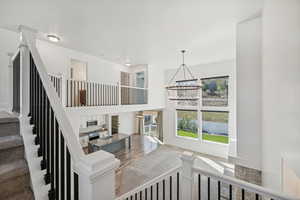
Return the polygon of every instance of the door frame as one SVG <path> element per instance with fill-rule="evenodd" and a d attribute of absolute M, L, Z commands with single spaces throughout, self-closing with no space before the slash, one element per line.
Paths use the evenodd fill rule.
<path fill-rule="evenodd" d="M 120 123 L 119 120 L 119 115 L 112 115 L 110 116 L 110 120 L 111 128 L 110 126 L 111 135 L 118 134 L 119 132 Z M 113 117 L 117 117 L 118 121 L 117 122 L 117 132 L 113 132 Z"/>
<path fill-rule="evenodd" d="M 72 75 L 72 71 L 71 73 L 72 69 L 72 61 L 83 63 L 86 65 L 86 69 L 85 72 L 86 70 L 85 74 L 86 74 L 85 80 L 81 80 L 83 81 L 87 81 L 88 79 L 88 62 L 73 58 L 70 58 L 70 63 L 68 71 L 69 75 L 69 78 L 73 80 Z"/>

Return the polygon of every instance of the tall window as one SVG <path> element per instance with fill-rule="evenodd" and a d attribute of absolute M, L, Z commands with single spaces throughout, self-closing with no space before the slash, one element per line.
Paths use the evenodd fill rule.
<path fill-rule="evenodd" d="M 198 115 L 196 110 L 177 110 L 177 135 L 179 136 L 193 138 L 198 138 Z"/>
<path fill-rule="evenodd" d="M 228 144 L 229 140 L 228 129 L 229 114 L 228 109 L 228 82 L 229 76 L 223 76 L 225 77 L 220 77 L 206 78 L 202 79 L 202 110 L 203 108 L 202 115 L 202 139 L 208 141 Z M 214 109 L 211 108 L 214 107 Z"/>
<path fill-rule="evenodd" d="M 177 116 L 177 136 L 180 136 L 188 138 L 192 138 L 201 139 L 204 141 L 214 142 L 224 144 L 229 144 L 229 136 L 228 127 L 229 121 L 228 86 L 229 76 L 223 76 L 221 77 L 217 77 L 207 78 L 201 79 L 202 85 L 202 101 L 198 105 L 198 101 L 194 102 L 179 102 L 177 105 L 179 109 L 176 110 Z M 201 116 L 201 120 L 200 122 L 197 115 Z M 199 128 L 199 134 L 197 133 Z M 188 110 L 193 109 L 195 110 Z"/>

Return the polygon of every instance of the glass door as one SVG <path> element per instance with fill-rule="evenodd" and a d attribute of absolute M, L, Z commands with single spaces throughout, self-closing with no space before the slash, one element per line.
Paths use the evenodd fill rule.
<path fill-rule="evenodd" d="M 158 138 L 158 139 L 160 138 L 159 135 L 160 135 L 159 132 L 160 129 L 159 128 L 160 123 L 159 122 L 158 112 L 156 111 L 145 111 L 144 114 L 144 131 L 143 131 L 145 136 L 146 135 Z"/>

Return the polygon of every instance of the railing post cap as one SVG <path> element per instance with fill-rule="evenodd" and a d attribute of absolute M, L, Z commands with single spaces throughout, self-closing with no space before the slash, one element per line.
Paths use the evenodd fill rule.
<path fill-rule="evenodd" d="M 184 151 L 181 156 L 182 157 L 180 157 L 182 161 L 187 162 L 193 162 L 195 159 L 195 157 L 193 153 L 192 152 Z"/>
<path fill-rule="evenodd" d="M 94 182 L 103 175 L 118 168 L 120 164 L 120 161 L 114 157 L 114 155 L 104 151 L 98 151 L 84 156 L 81 161 L 77 162 L 74 166 L 74 170 L 80 174 L 85 176 L 89 179 L 92 184 Z"/>

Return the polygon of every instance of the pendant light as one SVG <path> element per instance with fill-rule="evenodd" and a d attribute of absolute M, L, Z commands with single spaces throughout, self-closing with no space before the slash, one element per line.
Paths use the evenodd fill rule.
<path fill-rule="evenodd" d="M 199 79 L 195 78 L 191 71 L 185 63 L 184 56 L 186 51 L 182 49 L 181 54 L 182 52 L 182 59 L 183 61 L 181 65 L 180 65 L 175 73 L 169 81 L 167 86 L 165 87 L 168 93 L 168 99 L 171 101 L 195 101 L 199 100 L 200 96 L 201 84 L 199 83 Z M 184 78 L 178 79 L 176 78 L 179 76 Z M 179 74 L 182 73 L 181 75 Z"/>

